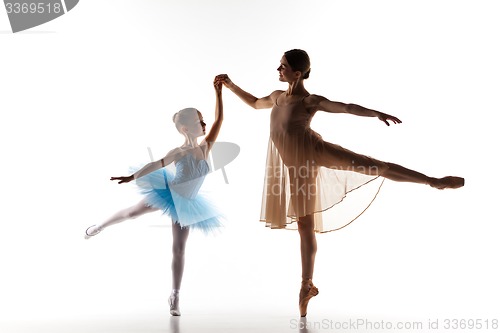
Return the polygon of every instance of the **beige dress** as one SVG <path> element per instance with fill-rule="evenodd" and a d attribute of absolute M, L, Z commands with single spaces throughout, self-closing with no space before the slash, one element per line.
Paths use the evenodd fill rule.
<path fill-rule="evenodd" d="M 353 221 L 365 211 L 375 198 L 383 181 L 383 177 L 371 176 L 357 172 L 357 166 L 346 167 L 345 159 L 354 156 L 367 165 L 376 165 L 375 160 L 369 157 L 360 155 L 336 145 L 323 141 L 322 137 L 310 128 L 310 123 L 314 113 L 307 110 L 302 102 L 305 97 L 293 103 L 282 105 L 274 104 L 270 118 L 270 132 L 260 221 L 266 222 L 266 227 L 296 229 L 296 221 L 303 216 L 314 214 L 316 232 L 326 232 L 340 229 Z M 343 166 L 339 161 L 344 160 Z"/>

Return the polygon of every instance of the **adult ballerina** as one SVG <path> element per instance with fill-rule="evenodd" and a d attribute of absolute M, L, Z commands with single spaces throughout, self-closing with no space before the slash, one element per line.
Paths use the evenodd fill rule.
<path fill-rule="evenodd" d="M 321 212 L 341 202 L 348 193 L 380 176 L 394 181 L 426 184 L 438 189 L 457 188 L 464 186 L 464 179 L 460 177 L 452 177 L 434 178 L 394 163 L 384 162 L 346 149 L 340 146 L 322 140 L 321 136 L 310 128 L 310 123 L 317 110 L 332 113 L 346 113 L 358 116 L 376 117 L 387 125 L 401 123 L 399 118 L 354 104 L 331 101 L 325 97 L 309 93 L 304 86 L 304 80 L 308 78 L 310 73 L 310 60 L 308 54 L 302 50 L 294 49 L 283 53 L 278 69 L 280 81 L 288 83 L 288 90 L 275 90 L 268 96 L 258 98 L 237 86 L 226 74 L 221 74 L 216 77 L 216 81 L 221 82 L 247 104 L 256 109 L 272 108 L 270 119 L 270 139 L 268 149 L 266 174 L 260 220 L 266 222 L 266 226 L 273 228 L 285 228 L 289 223 L 296 222 L 300 237 L 300 243 L 302 270 L 302 280 L 299 295 L 299 310 L 302 317 L 306 316 L 308 303 L 310 299 L 318 294 L 318 290 L 312 282 L 317 244 L 314 232 L 325 232 L 324 224 L 318 222 L 321 218 Z M 366 175 L 366 179 L 352 182 L 348 178 L 356 173 Z M 342 182 L 337 186 L 329 186 L 335 182 Z"/>

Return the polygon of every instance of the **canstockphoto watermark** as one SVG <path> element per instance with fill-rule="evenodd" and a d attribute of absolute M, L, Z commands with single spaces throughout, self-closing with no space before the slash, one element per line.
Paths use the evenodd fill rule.
<path fill-rule="evenodd" d="M 290 320 L 290 328 L 295 329 L 329 330 L 353 330 L 351 331 L 360 330 L 368 331 L 381 330 L 423 330 L 425 326 L 423 321 L 391 321 L 381 320 L 357 319 L 352 319 L 340 321 L 326 318 L 318 321 L 311 321 L 294 319 Z"/>
<path fill-rule="evenodd" d="M 488 318 L 484 319 L 474 318 L 446 318 L 442 319 L 434 318 L 423 320 L 397 321 L 393 320 L 371 320 L 366 318 L 362 318 L 343 320 L 334 320 L 326 318 L 318 321 L 308 321 L 305 317 L 299 320 L 295 319 L 291 319 L 289 325 L 290 329 L 308 330 L 349 331 L 390 331 L 411 331 L 448 330 L 452 331 L 459 330 L 477 330 L 498 331 L 500 327 L 498 318 Z"/>
<path fill-rule="evenodd" d="M 286 169 L 286 173 L 292 178 L 310 178 L 316 176 L 320 167 L 341 171 L 353 172 L 362 174 L 375 176 L 381 174 L 383 170 L 377 165 L 363 166 L 365 165 L 355 165 L 354 160 L 351 165 L 346 166 L 328 165 L 317 164 L 314 160 L 307 160 L 303 163 L 295 165 L 288 164 L 284 168 L 281 164 L 273 165 L 268 165 L 266 171 L 267 177 L 280 177 L 284 175 Z"/>
<path fill-rule="evenodd" d="M 283 188 L 283 183 L 288 181 L 290 195 L 300 197 L 310 200 L 314 198 L 318 191 L 318 185 L 316 180 L 319 170 L 319 166 L 313 161 L 307 160 L 302 165 L 289 165 L 284 167 L 281 165 L 268 165 L 266 172 L 267 196 L 280 196 L 283 192 L 289 190 Z M 344 172 L 352 172 L 365 175 L 377 176 L 382 173 L 381 169 L 376 165 L 370 166 L 358 166 L 354 165 L 344 167 L 334 166 L 320 166 L 326 168 Z M 345 184 L 339 181 L 329 184 L 329 188 L 333 189 L 334 193 L 341 195 L 345 194 Z"/>
<path fill-rule="evenodd" d="M 78 4 L 79 0 L 40 0 L 36 1 L 24 0 L 4 0 L 5 7 L 13 33 L 29 29 L 43 24 L 53 20 L 65 14 L 74 8 Z"/>

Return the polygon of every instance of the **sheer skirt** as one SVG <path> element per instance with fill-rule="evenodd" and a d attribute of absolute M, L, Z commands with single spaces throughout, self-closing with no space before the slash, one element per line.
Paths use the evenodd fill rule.
<path fill-rule="evenodd" d="M 297 229 L 297 221 L 303 216 L 314 214 L 314 231 L 321 233 L 341 229 L 355 220 L 369 207 L 378 193 L 383 182 L 383 178 L 378 176 L 377 166 L 381 162 L 366 156 L 354 153 L 340 146 L 323 141 L 320 135 L 308 127 L 302 131 L 271 131 L 271 137 L 269 141 L 260 220 L 266 223 L 266 227 L 284 229 Z M 350 165 L 348 159 L 353 156 L 358 160 Z M 356 162 L 360 160 L 366 166 L 362 167 Z M 369 170 L 367 166 L 372 166 L 374 170 Z"/>

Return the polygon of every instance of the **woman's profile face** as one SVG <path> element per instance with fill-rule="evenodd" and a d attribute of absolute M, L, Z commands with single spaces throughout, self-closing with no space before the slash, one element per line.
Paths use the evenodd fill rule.
<path fill-rule="evenodd" d="M 294 72 L 288 63 L 285 56 L 282 56 L 282 57 L 280 61 L 280 65 L 277 69 L 279 73 L 279 80 L 283 82 L 288 82 L 295 81 L 297 77 L 296 72 Z"/>

